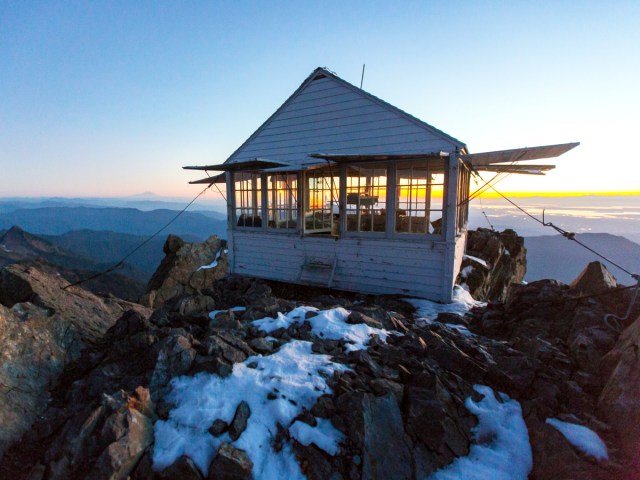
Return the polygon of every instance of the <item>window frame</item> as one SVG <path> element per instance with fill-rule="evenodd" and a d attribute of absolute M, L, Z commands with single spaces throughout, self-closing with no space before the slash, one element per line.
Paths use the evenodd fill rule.
<path fill-rule="evenodd" d="M 300 195 L 300 180 L 302 176 L 300 172 L 273 172 L 264 174 L 264 204 L 266 223 L 265 229 L 270 233 L 297 233 L 300 229 L 301 208 Z M 295 186 L 288 188 L 290 199 L 292 199 L 292 205 L 288 208 L 270 208 L 270 198 L 273 192 L 279 189 L 269 189 L 269 177 L 279 177 L 277 176 L 291 177 L 295 177 Z M 271 220 L 270 215 L 272 211 L 287 211 L 295 214 L 295 227 L 276 227 L 270 226 Z M 284 183 L 289 183 L 286 179 Z M 286 221 L 292 221 L 290 218 Z"/>
<path fill-rule="evenodd" d="M 241 171 L 231 172 L 232 203 L 232 230 L 251 231 L 260 231 L 276 234 L 293 234 L 323 238 L 385 238 L 393 240 L 444 240 L 449 217 L 455 216 L 456 234 L 460 234 L 468 227 L 468 200 L 464 206 L 460 204 L 462 186 L 466 185 L 466 196 L 469 192 L 469 182 L 462 177 L 469 178 L 469 172 L 461 162 L 457 181 L 458 193 L 458 203 L 452 212 L 447 213 L 447 200 L 450 173 L 449 159 L 437 160 L 412 160 L 391 160 L 376 162 L 352 162 L 291 172 L 269 172 Z M 397 214 L 399 202 L 398 192 L 402 163 L 414 162 L 427 168 L 433 163 L 433 173 L 442 175 L 442 181 L 435 184 L 442 187 L 442 208 L 434 211 L 441 213 L 442 224 L 439 233 L 421 232 L 397 232 Z M 349 188 L 347 184 L 349 166 L 369 167 L 374 168 L 386 169 L 386 194 L 385 201 L 386 218 L 384 231 L 347 231 L 347 197 Z M 269 177 L 285 176 L 296 175 L 297 186 L 291 189 L 296 205 L 291 207 L 290 212 L 297 212 L 297 223 L 295 228 L 275 228 L 269 226 L 269 214 L 278 208 L 269 208 L 269 195 L 273 192 L 269 188 Z M 309 204 L 313 193 L 309 187 L 309 179 L 316 176 L 337 180 L 338 186 L 329 187 L 332 204 L 337 205 L 337 213 L 330 213 L 330 227 L 307 230 L 306 225 L 306 216 L 309 211 L 327 211 L 327 208 L 311 209 Z M 237 205 L 236 175 L 249 175 L 256 179 L 252 198 L 258 198 L 259 202 L 254 208 L 261 220 L 261 226 L 238 226 L 238 211 L 249 208 Z M 463 218 L 460 212 L 466 212 Z M 338 223 L 334 221 L 338 214 Z M 323 216 L 322 224 L 326 223 Z M 425 198 L 425 203 L 431 202 Z M 429 213 L 435 212 L 430 208 Z"/>
<path fill-rule="evenodd" d="M 434 211 L 441 213 L 441 221 L 440 233 L 433 233 L 428 231 L 424 232 L 399 232 L 396 230 L 397 226 L 397 215 L 393 215 L 393 229 L 391 238 L 399 240 L 402 239 L 423 239 L 427 238 L 435 240 L 444 240 L 448 218 L 446 201 L 447 201 L 449 172 L 448 165 L 448 159 L 443 159 L 441 169 L 434 165 L 434 173 L 442 175 L 442 181 L 432 185 L 437 185 L 442 187 L 442 200 L 441 209 Z M 428 167 L 430 163 L 436 163 L 432 160 L 410 160 L 404 160 L 394 161 L 394 177 L 393 192 L 394 200 L 393 207 L 395 212 L 399 211 L 398 190 L 400 178 L 399 171 L 402 163 L 411 162 L 416 162 L 423 163 Z M 425 203 L 430 204 L 431 200 L 425 197 Z M 433 212 L 434 210 L 428 209 L 429 213 Z M 431 219 L 428 224 L 431 225 Z"/>
<path fill-rule="evenodd" d="M 259 172 L 243 171 L 238 171 L 231 174 L 231 184 L 233 188 L 232 229 L 249 230 L 258 230 L 264 228 L 264 211 L 263 207 L 264 199 L 263 190 L 264 192 L 263 177 Z M 251 218 L 260 217 L 261 226 L 247 225 L 237 225 L 241 217 L 244 213 L 238 214 L 239 211 L 251 209 L 255 212 Z M 247 181 L 244 179 L 240 180 L 236 180 L 236 175 L 249 176 L 253 177 L 252 189 L 237 189 L 237 182 Z M 251 192 L 251 203 L 256 205 L 245 207 L 243 202 L 238 207 L 238 192 L 247 192 Z M 241 197 L 244 201 L 244 195 L 241 193 Z"/>
<path fill-rule="evenodd" d="M 346 163 L 342 165 L 340 174 L 341 180 L 341 186 L 345 187 L 340 189 L 340 236 L 347 238 L 390 238 L 389 223 L 389 219 L 385 212 L 390 211 L 390 198 L 392 197 L 391 172 L 394 168 L 394 162 L 388 161 L 382 161 L 378 162 L 360 162 Z M 348 205 L 353 205 L 347 203 L 349 194 L 348 177 L 348 168 L 355 167 L 382 169 L 386 170 L 386 184 L 382 187 L 386 191 L 383 199 L 385 214 L 384 231 L 366 230 L 348 230 L 348 224 L 349 220 L 348 215 Z M 374 218 L 375 214 L 371 216 Z"/>
<path fill-rule="evenodd" d="M 335 214 L 341 219 L 343 182 L 342 180 L 341 169 L 337 166 L 333 165 L 306 170 L 304 176 L 303 189 L 304 195 L 302 213 L 302 234 L 305 236 L 325 236 L 333 238 L 341 237 L 343 231 L 340 219 L 337 225 L 334 220 Z M 324 198 L 323 192 L 329 191 L 331 208 L 322 208 L 311 207 L 312 197 L 312 192 L 320 192 Z M 315 221 L 315 216 L 317 212 L 321 212 L 321 222 L 323 226 L 325 222 L 325 216 L 327 211 L 329 211 L 329 226 L 310 229 L 307 228 L 307 214 L 312 213 Z M 310 179 L 315 177 L 330 179 L 327 187 L 323 184 L 322 188 L 310 189 Z M 333 212 L 337 206 L 338 213 Z M 334 234 L 334 228 L 339 231 Z M 337 180 L 337 187 L 335 187 L 335 180 Z"/>

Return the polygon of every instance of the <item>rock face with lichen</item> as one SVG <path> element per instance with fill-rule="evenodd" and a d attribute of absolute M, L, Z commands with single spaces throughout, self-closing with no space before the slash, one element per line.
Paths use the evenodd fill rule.
<path fill-rule="evenodd" d="M 636 471 L 640 472 L 640 316 L 633 323 L 626 328 L 614 346 L 601 361 L 601 374 L 605 383 L 598 399 L 598 406 L 601 413 L 621 439 L 623 439 L 622 446 L 626 454 L 633 460 Z"/>
<path fill-rule="evenodd" d="M 100 340 L 123 312 L 131 308 L 148 313 L 145 308 L 114 298 L 104 299 L 78 287 L 63 289 L 68 283 L 60 277 L 46 274 L 32 267 L 27 267 L 16 264 L 0 269 L 0 394 L 0 454 L 26 431 L 34 420 L 46 409 L 48 398 L 47 391 L 54 385 L 66 366 L 79 358 L 83 349 Z"/>
<path fill-rule="evenodd" d="M 497 232 L 487 229 L 480 228 L 476 230 L 470 230 L 467 235 L 466 251 L 467 255 L 463 260 L 457 283 L 466 285 L 473 297 L 479 300 L 503 302 L 506 298 L 510 285 L 521 283 L 526 273 L 526 250 L 524 246 L 524 239 L 512 230 Z"/>
<path fill-rule="evenodd" d="M 205 288 L 224 276 L 226 271 L 226 254 L 224 250 L 226 243 L 215 235 L 202 243 L 186 243 L 177 236 L 169 235 L 164 246 L 165 257 L 148 283 L 148 293 L 142 298 L 142 303 L 151 307 L 159 307 L 168 301 L 177 297 L 198 294 Z M 207 305 L 208 308 L 213 309 L 214 305 Z"/>
<path fill-rule="evenodd" d="M 201 430 L 219 442 L 205 470 L 186 454 L 164 469 L 154 468 L 155 422 L 169 420 L 175 407 L 171 402 L 172 380 L 180 376 L 228 380 L 243 369 L 259 369 L 259 360 L 277 354 L 294 341 L 310 342 L 311 351 L 345 367 L 322 379 L 330 389 L 304 408 L 278 391 L 270 391 L 259 405 L 296 409 L 294 420 L 277 425 L 263 441 L 264 448 L 292 453 L 302 475 L 310 479 L 422 479 L 469 453 L 476 439 L 477 419 L 467 407 L 467 399 L 479 400 L 474 385 L 486 385 L 520 402 L 533 456 L 532 478 L 541 479 L 570 477 L 600 479 L 637 478 L 640 469 L 633 439 L 638 436 L 637 345 L 638 322 L 602 323 L 605 313 L 624 314 L 632 293 L 615 289 L 611 283 L 596 297 L 586 296 L 582 290 L 550 280 L 510 286 L 504 301 L 473 309 L 468 314 L 442 313 L 435 319 L 422 318 L 401 298 L 347 294 L 224 275 L 224 254 L 216 267 L 199 271 L 198 266 L 210 265 L 221 245 L 217 238 L 195 246 L 170 236 L 165 247 L 166 257 L 150 285 L 148 299 L 154 310 L 119 303 L 118 321 L 100 313 L 107 300 L 85 296 L 81 290 L 51 301 L 52 292 L 38 285 L 35 274 L 0 277 L 4 307 L 0 307 L 0 319 L 10 315 L 11 320 L 0 325 L 0 339 L 30 323 L 29 336 L 40 330 L 68 304 L 78 305 L 68 310 L 70 320 L 97 315 L 87 332 L 78 333 L 78 350 L 61 364 L 47 385 L 39 384 L 33 388 L 50 395 L 50 401 L 40 406 L 40 415 L 22 422 L 23 440 L 9 449 L 0 461 L 0 477 L 16 479 L 175 479 L 260 478 L 252 452 L 242 447 L 253 422 L 260 421 L 260 411 L 249 400 L 235 401 L 228 417 L 210 418 Z M 253 321 L 268 318 L 278 319 L 302 304 L 323 310 L 344 309 L 346 326 L 387 330 L 387 337 L 369 336 L 366 349 L 352 349 L 347 338 L 331 339 L 317 333 L 312 324 L 319 312 L 307 311 L 299 321 L 264 332 Z M 598 433 L 610 448 L 610 461 L 598 461 L 573 447 L 545 421 L 549 417 L 587 426 Z M 340 433 L 341 442 L 334 453 L 312 442 L 302 443 L 294 434 L 294 424 L 311 430 L 324 421 Z M 484 260 L 490 265 L 508 265 L 504 252 L 516 253 L 518 242 L 510 233 Z M 511 274 L 490 274 L 496 293 L 520 273 L 518 260 L 508 267 Z M 39 340 L 29 346 L 22 340 L 16 343 L 32 352 L 39 348 Z M 62 344 L 46 358 L 57 358 L 68 345 Z M 2 365 L 19 365 L 18 355 Z M 628 328 L 621 336 L 616 328 Z"/>

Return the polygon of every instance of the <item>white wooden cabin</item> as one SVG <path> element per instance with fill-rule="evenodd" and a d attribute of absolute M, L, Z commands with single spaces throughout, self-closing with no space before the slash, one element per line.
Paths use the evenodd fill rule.
<path fill-rule="evenodd" d="M 464 143 L 343 80 L 326 69 L 318 67 L 269 119 L 222 164 L 184 168 L 225 173 L 193 182 L 203 184 L 226 183 L 228 210 L 228 261 L 230 273 L 300 284 L 317 285 L 343 290 L 375 294 L 398 294 L 449 303 L 465 249 L 471 169 L 541 174 L 554 166 L 519 166 L 516 161 L 557 156 L 578 144 L 557 145 L 469 155 Z"/>

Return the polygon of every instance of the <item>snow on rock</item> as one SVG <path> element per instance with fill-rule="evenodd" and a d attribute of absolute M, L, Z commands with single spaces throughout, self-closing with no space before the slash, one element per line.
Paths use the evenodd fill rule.
<path fill-rule="evenodd" d="M 488 269 L 490 268 L 487 262 L 484 260 L 480 258 L 474 256 L 468 255 L 464 254 L 466 255 L 463 255 L 463 260 L 467 259 L 470 260 L 474 261 L 482 265 Z"/>
<path fill-rule="evenodd" d="M 210 374 L 199 374 L 193 377 L 178 377 L 172 381 L 172 391 L 165 399 L 175 405 L 167 421 L 158 421 L 155 425 L 154 469 L 161 470 L 169 466 L 182 455 L 188 455 L 205 475 L 218 447 L 225 441 L 244 451 L 251 457 L 254 477 L 263 479 L 290 478 L 304 478 L 290 445 L 286 444 L 277 454 L 270 443 L 277 434 L 277 423 L 287 428 L 303 408 L 311 409 L 318 397 L 332 392 L 325 380 L 335 372 L 349 370 L 345 366 L 332 362 L 329 355 L 312 354 L 310 342 L 292 340 L 271 356 L 251 356 L 243 362 L 235 364 L 231 376 L 224 378 Z M 342 436 L 330 423 L 319 421 L 317 427 L 294 426 L 292 434 L 303 441 L 312 442 L 328 452 L 336 452 Z M 236 441 L 232 441 L 228 433 L 216 438 L 207 431 L 217 418 L 231 424 L 237 407 L 244 400 L 251 410 L 246 429 Z"/>
<path fill-rule="evenodd" d="M 462 278 L 466 279 L 473 270 L 475 268 L 471 265 L 468 265 L 461 270 L 460 275 Z"/>
<path fill-rule="evenodd" d="M 457 458 L 453 463 L 429 476 L 430 480 L 455 480 L 459 479 L 474 480 L 490 479 L 495 480 L 526 480 L 533 467 L 533 458 L 527 429 L 523 419 L 520 404 L 503 393 L 499 393 L 501 402 L 496 397 L 490 386 L 474 385 L 474 390 L 485 397 L 476 403 L 470 396 L 465 402 L 467 409 L 477 417 L 479 424 L 473 429 L 475 443 L 471 445 L 469 456 Z"/>
<path fill-rule="evenodd" d="M 214 259 L 210 264 L 201 266 L 195 271 L 197 271 L 209 269 L 217 267 L 218 263 L 219 260 L 224 249 L 220 248 L 216 253 Z"/>
<path fill-rule="evenodd" d="M 456 284 L 453 293 L 453 302 L 448 304 L 443 304 L 422 299 L 412 298 L 405 298 L 404 300 L 412 305 L 416 310 L 417 321 L 422 320 L 428 323 L 436 319 L 439 313 L 455 313 L 460 315 L 464 315 L 472 308 L 485 306 L 487 303 L 474 300 L 467 290 Z"/>
<path fill-rule="evenodd" d="M 297 420 L 289 429 L 291 435 L 300 443 L 307 446 L 312 443 L 332 456 L 337 454 L 339 449 L 339 443 L 343 440 L 343 435 L 334 428 L 330 420 L 320 418 L 316 418 L 317 426 L 313 427 L 306 423 Z"/>
<path fill-rule="evenodd" d="M 287 328 L 293 324 L 301 324 L 305 321 L 306 313 L 311 311 L 318 314 L 306 320 L 312 327 L 312 333 L 321 338 L 335 340 L 343 339 L 347 341 L 346 350 L 353 351 L 365 349 L 371 335 L 377 335 L 384 343 L 390 331 L 371 327 L 365 324 L 350 324 L 346 322 L 351 312 L 341 307 L 321 311 L 313 307 L 303 306 L 297 308 L 286 314 L 278 313 L 277 318 L 268 317 L 251 322 L 266 333 L 270 333 L 280 328 Z"/>
<path fill-rule="evenodd" d="M 587 454 L 599 460 L 608 460 L 608 454 L 606 446 L 597 433 L 587 427 L 580 425 L 566 422 L 553 418 L 547 418 L 546 423 L 554 427 L 575 447 Z"/>
<path fill-rule="evenodd" d="M 244 312 L 247 308 L 243 306 L 236 306 L 229 309 L 220 310 L 216 310 L 209 312 L 209 318 L 213 320 L 216 316 L 219 313 L 232 311 L 230 312 Z"/>

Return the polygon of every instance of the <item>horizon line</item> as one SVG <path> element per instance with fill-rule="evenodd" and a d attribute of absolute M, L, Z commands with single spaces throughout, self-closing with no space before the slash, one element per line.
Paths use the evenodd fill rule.
<path fill-rule="evenodd" d="M 170 195 L 156 194 L 152 192 L 147 192 L 151 194 L 146 198 L 140 194 L 110 195 L 97 196 L 87 195 L 63 195 L 59 194 L 55 195 L 0 195 L 0 200 L 13 199 L 108 199 L 125 199 L 131 201 L 155 201 L 164 201 L 161 199 L 172 199 L 181 200 L 189 198 L 189 195 Z M 578 191 L 568 192 L 546 191 L 539 192 L 533 191 L 505 191 L 501 194 L 511 197 L 570 197 L 593 196 L 631 196 L 640 195 L 640 191 Z M 501 198 L 500 194 L 489 190 L 479 195 L 478 198 Z"/>

